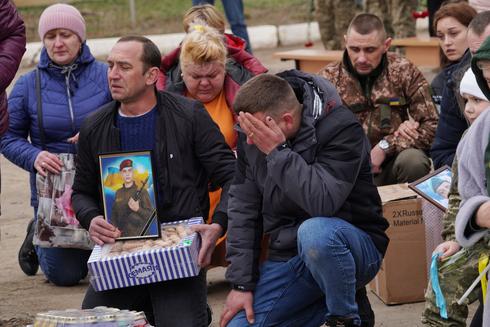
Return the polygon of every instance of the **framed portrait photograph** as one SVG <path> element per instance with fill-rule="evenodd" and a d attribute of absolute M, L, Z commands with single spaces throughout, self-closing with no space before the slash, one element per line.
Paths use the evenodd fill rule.
<path fill-rule="evenodd" d="M 99 159 L 101 178 L 101 184 L 105 219 L 121 231 L 121 239 L 156 238 L 160 237 L 160 231 L 156 206 L 156 194 L 154 182 L 154 171 L 152 166 L 151 151 L 141 151 L 139 152 L 129 152 L 105 154 L 99 155 Z"/>
<path fill-rule="evenodd" d="M 452 173 L 449 166 L 446 165 L 408 185 L 410 188 L 440 209 L 446 211 L 448 207 L 448 197 L 450 189 L 452 177 Z"/>

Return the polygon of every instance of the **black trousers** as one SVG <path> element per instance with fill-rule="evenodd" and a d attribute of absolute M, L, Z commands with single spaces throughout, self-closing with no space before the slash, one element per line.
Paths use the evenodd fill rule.
<path fill-rule="evenodd" d="M 200 274 L 195 277 L 174 280 L 157 283 L 117 289 L 107 291 L 97 292 L 90 285 L 86 292 L 85 297 L 82 303 L 82 309 L 86 309 L 93 308 L 97 306 L 105 306 L 138 311 L 144 311 L 150 323 L 157 327 L 177 327 L 186 326 L 201 327 L 208 326 L 207 299 L 207 291 L 206 274 L 204 270 L 201 270 Z"/>
<path fill-rule="evenodd" d="M 436 34 L 433 28 L 433 17 L 435 13 L 440 7 L 444 0 L 428 0 L 428 5 L 427 3 L 429 14 L 429 30 L 430 36 L 436 36 Z"/>

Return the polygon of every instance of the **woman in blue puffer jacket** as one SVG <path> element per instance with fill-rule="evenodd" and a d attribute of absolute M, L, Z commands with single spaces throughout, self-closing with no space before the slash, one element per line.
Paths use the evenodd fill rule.
<path fill-rule="evenodd" d="M 76 153 L 76 145 L 80 126 L 87 115 L 111 100 L 107 77 L 107 66 L 95 60 L 85 42 L 85 22 L 81 14 L 75 7 L 64 4 L 56 4 L 44 9 L 39 21 L 39 34 L 44 45 L 37 69 L 26 74 L 17 81 L 8 99 L 8 107 L 10 116 L 9 129 L 1 141 L 2 152 L 6 158 L 18 166 L 30 172 L 31 204 L 37 213 L 38 203 L 36 191 L 36 173 L 46 177 L 47 172 L 60 174 L 62 163 L 56 153 Z M 32 220 L 28 227 L 28 233 L 19 252 L 19 264 L 26 275 L 36 275 L 39 265 L 49 281 L 57 285 L 67 286 L 76 284 L 87 275 L 86 263 L 91 251 L 76 249 L 35 247 L 32 244 L 34 225 Z M 42 105 L 42 119 L 38 120 L 38 99 Z M 40 95 L 39 100 L 36 83 L 39 79 Z M 44 133 L 40 132 L 39 120 L 42 128 Z"/>

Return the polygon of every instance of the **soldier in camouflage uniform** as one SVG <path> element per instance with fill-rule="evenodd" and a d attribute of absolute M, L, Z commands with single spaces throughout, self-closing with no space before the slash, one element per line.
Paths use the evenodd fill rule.
<path fill-rule="evenodd" d="M 138 186 L 134 180 L 133 161 L 130 159 L 125 159 L 120 164 L 120 174 L 124 184 L 116 191 L 110 217 L 110 222 L 121 231 L 121 237 L 133 237 L 142 236 L 145 225 L 152 216 L 154 209 L 152 205 L 148 191 L 143 187 Z"/>
<path fill-rule="evenodd" d="M 430 170 L 430 162 L 425 152 L 429 149 L 434 136 L 438 118 L 436 110 L 431 98 L 428 84 L 420 71 L 409 61 L 395 54 L 387 53 L 392 40 L 387 37 L 381 20 L 373 14 L 360 14 L 354 18 L 349 27 L 346 38 L 346 49 L 342 62 L 329 64 L 320 73 L 335 85 L 345 105 L 355 113 L 362 124 L 372 146 L 371 156 L 376 185 L 382 185 L 413 181 L 427 174 Z"/>
<path fill-rule="evenodd" d="M 343 37 L 348 27 L 350 22 L 357 12 L 361 9 L 354 0 L 316 0 L 316 19 L 318 23 L 322 42 L 326 50 L 340 50 L 343 46 Z"/>
<path fill-rule="evenodd" d="M 415 20 L 412 16 L 412 12 L 417 9 L 417 0 L 366 0 L 365 5 L 365 11 L 374 14 L 379 17 L 383 17 L 383 19 L 388 35 L 393 36 L 396 38 L 403 38 L 416 36 L 416 24 Z"/>

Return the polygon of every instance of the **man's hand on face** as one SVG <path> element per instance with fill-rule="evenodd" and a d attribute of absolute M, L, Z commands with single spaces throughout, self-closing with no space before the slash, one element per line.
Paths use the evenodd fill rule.
<path fill-rule="evenodd" d="M 377 174 L 381 173 L 381 166 L 385 160 L 386 159 L 386 155 L 385 151 L 380 148 L 377 144 L 376 146 L 372 148 L 370 155 L 371 155 L 372 173 Z"/>
<path fill-rule="evenodd" d="M 244 292 L 242 291 L 232 290 L 228 295 L 220 319 L 220 327 L 225 327 L 228 323 L 239 311 L 244 310 L 249 324 L 253 324 L 255 321 L 254 317 L 253 304 L 253 293 L 249 291 Z"/>
<path fill-rule="evenodd" d="M 101 245 L 108 243 L 114 243 L 116 238 L 121 237 L 121 232 L 114 226 L 110 224 L 105 220 L 103 216 L 96 216 L 91 222 L 89 228 L 89 234 L 91 238 L 96 244 Z"/>
<path fill-rule="evenodd" d="M 239 112 L 238 121 L 242 129 L 247 135 L 247 142 L 250 144 L 255 144 L 260 151 L 267 155 L 280 145 L 286 141 L 286 137 L 280 128 L 273 119 L 272 117 L 268 116 L 265 117 L 265 123 L 255 117 L 249 113 Z"/>
<path fill-rule="evenodd" d="M 202 241 L 201 248 L 199 252 L 198 263 L 200 267 L 204 267 L 208 266 L 211 262 L 211 258 L 216 245 L 216 242 L 223 233 L 222 227 L 219 224 L 213 223 L 211 224 L 204 224 L 194 225 L 191 227 L 193 231 L 197 232 L 201 235 Z"/>
<path fill-rule="evenodd" d="M 402 137 L 409 141 L 409 142 L 413 143 L 418 139 L 419 135 L 418 131 L 417 130 L 419 127 L 419 123 L 411 119 L 410 119 L 403 122 L 394 133 L 395 137 Z"/>
<path fill-rule="evenodd" d="M 128 205 L 131 210 L 135 212 L 138 212 L 139 208 L 140 208 L 139 203 L 139 201 L 134 200 L 131 196 L 128 202 Z"/>

